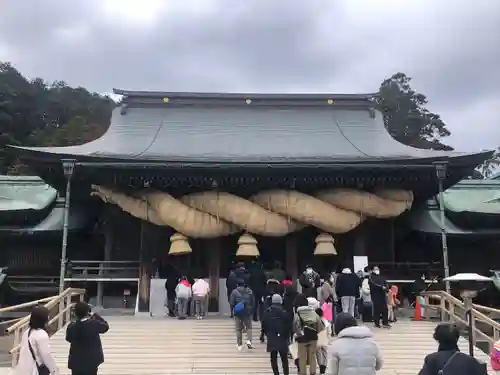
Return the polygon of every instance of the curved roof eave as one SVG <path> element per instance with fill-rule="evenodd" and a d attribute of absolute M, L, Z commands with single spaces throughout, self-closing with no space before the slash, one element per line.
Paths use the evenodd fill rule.
<path fill-rule="evenodd" d="M 402 144 L 393 139 L 385 129 L 382 114 L 375 109 L 371 94 L 351 95 L 317 94 L 233 94 L 142 92 L 115 90 L 125 96 L 122 106 L 113 111 L 110 127 L 102 137 L 83 145 L 62 147 L 34 147 L 8 146 L 27 160 L 35 158 L 37 162 L 53 163 L 68 158 L 83 162 L 104 162 L 192 164 L 207 165 L 213 163 L 244 165 L 264 164 L 268 166 L 288 164 L 321 165 L 389 164 L 393 165 L 422 164 L 428 165 L 444 159 L 454 166 L 475 167 L 492 155 L 493 151 L 473 153 L 463 153 L 417 149 Z"/>
<path fill-rule="evenodd" d="M 68 152 L 67 147 L 32 147 L 14 146 L 8 145 L 7 147 L 18 152 L 20 156 L 28 159 L 35 159 L 41 162 L 61 162 L 64 160 L 75 160 L 78 162 L 101 163 L 124 163 L 137 164 L 146 163 L 152 165 L 156 164 L 161 165 L 166 163 L 173 164 L 196 164 L 209 166 L 218 163 L 224 164 L 253 165 L 261 164 L 272 167 L 274 165 L 285 164 L 313 164 L 317 165 L 340 164 L 348 165 L 363 164 L 391 164 L 395 166 L 399 165 L 403 166 L 409 163 L 413 165 L 425 164 L 429 165 L 440 161 L 444 161 L 448 162 L 450 166 L 455 166 L 474 167 L 491 157 L 494 151 L 488 151 L 461 153 L 455 152 L 445 152 L 451 154 L 446 156 L 441 154 L 425 157 L 375 158 L 337 158 L 333 155 L 330 159 L 324 158 L 313 158 L 309 159 L 297 158 L 282 158 L 244 159 L 237 162 L 233 159 L 227 158 L 209 158 L 203 159 L 179 157 L 181 158 L 161 158 L 157 156 L 150 158 L 140 158 L 128 157 L 128 155 L 100 155 L 96 154 L 92 155 L 80 153 L 72 153 Z M 434 150 L 422 150 L 430 153 Z"/>

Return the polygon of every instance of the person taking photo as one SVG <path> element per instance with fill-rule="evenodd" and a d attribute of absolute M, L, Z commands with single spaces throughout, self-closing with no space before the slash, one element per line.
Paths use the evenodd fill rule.
<path fill-rule="evenodd" d="M 70 347 L 68 361 L 68 368 L 72 371 L 72 375 L 97 375 L 99 365 L 104 362 L 104 358 L 100 336 L 100 334 L 106 333 L 109 329 L 109 325 L 102 317 L 95 313 L 92 313 L 89 305 L 83 302 L 76 302 L 74 309 L 74 313 L 77 320 L 69 324 L 66 331 L 66 341 L 70 342 Z"/>

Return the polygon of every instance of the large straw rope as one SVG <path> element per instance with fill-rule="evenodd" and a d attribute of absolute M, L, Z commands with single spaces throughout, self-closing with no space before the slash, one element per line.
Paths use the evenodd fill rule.
<path fill-rule="evenodd" d="M 329 233 L 344 233 L 353 229 L 361 223 L 366 216 L 385 218 L 398 216 L 412 205 L 413 198 L 412 192 L 401 190 L 383 190 L 375 194 L 351 189 L 330 189 L 321 191 L 313 196 L 293 190 L 271 190 L 263 191 L 247 199 L 225 192 L 209 191 L 190 194 L 177 199 L 164 192 L 149 190 L 142 191 L 135 197 L 126 195 L 117 190 L 94 185 L 92 195 L 99 196 L 103 201 L 115 204 L 123 210 L 136 217 L 159 225 L 171 227 L 178 232 L 192 238 L 210 238 L 222 236 L 241 231 L 268 236 L 282 236 L 310 225 Z"/>

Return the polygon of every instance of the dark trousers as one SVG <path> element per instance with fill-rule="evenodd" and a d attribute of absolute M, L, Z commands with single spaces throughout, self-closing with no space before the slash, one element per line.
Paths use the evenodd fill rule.
<path fill-rule="evenodd" d="M 263 299 L 264 295 L 256 294 L 253 309 L 253 320 L 255 321 L 262 320 L 263 313 L 264 309 Z"/>
<path fill-rule="evenodd" d="M 283 351 L 271 351 L 270 354 L 270 358 L 271 366 L 274 375 L 279 375 L 278 362 L 277 363 L 278 353 L 279 355 L 282 363 L 283 373 L 285 375 L 289 375 L 288 357 L 287 354 L 288 354 L 286 350 L 281 350 Z"/>
<path fill-rule="evenodd" d="M 373 310 L 373 318 L 375 325 L 380 325 L 380 320 L 382 320 L 382 324 L 384 325 L 388 325 L 388 310 L 387 306 L 386 299 L 382 297 L 378 297 L 374 298 L 372 296 Z"/>
<path fill-rule="evenodd" d="M 230 296 L 232 292 L 232 290 L 228 289 L 227 290 L 227 299 L 229 304 L 230 300 Z M 234 317 L 234 313 L 232 307 L 230 310 L 230 317 L 232 318 Z"/>
<path fill-rule="evenodd" d="M 98 371 L 97 367 L 96 369 L 90 370 L 78 371 L 72 370 L 72 375 L 97 375 Z"/>

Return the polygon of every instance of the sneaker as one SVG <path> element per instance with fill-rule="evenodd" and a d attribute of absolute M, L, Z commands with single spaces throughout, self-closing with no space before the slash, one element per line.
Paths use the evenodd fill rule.
<path fill-rule="evenodd" d="M 375 328 L 381 328 L 380 324 L 375 324 L 375 326 L 374 324 Z"/>
<path fill-rule="evenodd" d="M 242 351 L 243 347 L 242 345 L 238 345 L 237 348 L 238 351 Z"/>
<path fill-rule="evenodd" d="M 252 345 L 251 341 L 247 341 L 246 344 L 247 348 L 249 349 L 253 349 L 253 345 Z"/>
<path fill-rule="evenodd" d="M 383 328 L 389 329 L 392 328 L 390 324 L 386 324 L 388 325 L 383 325 Z"/>

